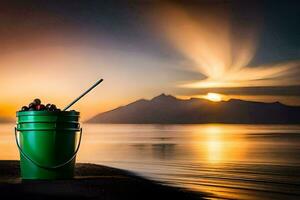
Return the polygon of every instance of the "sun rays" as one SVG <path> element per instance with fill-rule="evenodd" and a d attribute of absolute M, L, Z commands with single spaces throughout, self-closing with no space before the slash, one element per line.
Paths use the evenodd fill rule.
<path fill-rule="evenodd" d="M 199 74 L 199 81 L 189 81 L 179 84 L 178 87 L 191 88 L 205 88 L 228 87 L 270 86 L 294 85 L 299 84 L 299 80 L 292 78 L 300 63 L 299 61 L 294 61 L 281 63 L 260 65 L 256 66 L 249 66 L 256 52 L 258 35 L 255 27 L 244 27 L 241 29 L 236 28 L 233 32 L 233 25 L 230 18 L 230 14 L 225 10 L 211 10 L 207 8 L 200 11 L 196 14 L 188 12 L 181 7 L 177 7 L 173 5 L 167 5 L 160 10 L 160 19 L 155 22 L 159 25 L 159 29 L 164 35 L 173 47 L 191 63 L 189 68 Z"/>

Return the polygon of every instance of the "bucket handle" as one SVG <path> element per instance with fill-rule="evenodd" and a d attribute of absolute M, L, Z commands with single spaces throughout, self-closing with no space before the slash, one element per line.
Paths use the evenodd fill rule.
<path fill-rule="evenodd" d="M 81 143 L 82 133 L 82 127 L 80 130 L 80 136 L 77 147 L 74 153 L 71 157 L 71 158 L 64 162 L 60 164 L 53 166 L 46 166 L 39 163 L 31 158 L 24 152 L 19 143 L 17 135 L 18 131 L 16 127 L 15 128 L 15 137 L 18 148 L 20 152 L 26 159 L 30 161 L 34 164 L 41 168 L 48 169 L 56 169 L 62 167 L 72 161 L 75 157 L 79 149 Z"/>

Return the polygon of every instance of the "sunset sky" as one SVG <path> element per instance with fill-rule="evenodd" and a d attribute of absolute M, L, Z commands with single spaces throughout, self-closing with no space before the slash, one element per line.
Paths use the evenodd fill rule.
<path fill-rule="evenodd" d="M 87 119 L 98 113 L 126 104 L 141 98 L 151 98 L 162 93 L 167 93 L 181 98 L 200 97 L 209 93 L 220 93 L 225 99 L 234 98 L 259 101 L 278 101 L 292 105 L 300 105 L 300 3 L 296 1 L 234 1 L 191 1 L 185 4 L 178 1 L 99 1 L 6 1 L 0 1 L 0 118 L 13 118 L 20 106 L 29 104 L 36 96 L 46 103 L 53 103 L 62 108 L 98 79 L 103 78 L 104 82 L 96 89 L 73 107 L 82 113 L 83 119 Z"/>

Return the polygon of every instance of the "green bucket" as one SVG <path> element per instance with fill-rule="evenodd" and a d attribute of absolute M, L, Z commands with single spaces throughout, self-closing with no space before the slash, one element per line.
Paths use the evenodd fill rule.
<path fill-rule="evenodd" d="M 72 111 L 62 111 L 58 112 L 44 111 L 21 111 L 17 113 L 17 124 L 15 130 L 16 141 L 20 154 L 20 159 L 21 175 L 22 179 L 42 179 L 46 180 L 61 179 L 71 179 L 74 175 L 74 168 L 76 160 L 76 155 L 79 149 L 82 135 L 82 129 L 80 128 L 79 119 L 80 113 Z"/>

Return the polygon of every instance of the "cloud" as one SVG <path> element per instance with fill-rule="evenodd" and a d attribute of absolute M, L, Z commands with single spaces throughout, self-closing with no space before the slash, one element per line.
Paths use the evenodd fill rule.
<path fill-rule="evenodd" d="M 199 80 L 193 80 L 178 84 L 179 87 L 190 88 L 209 88 L 240 87 L 281 86 L 300 85 L 300 81 L 294 75 L 300 75 L 299 70 L 300 64 L 300 60 L 271 64 L 267 63 L 263 65 L 255 66 L 249 66 L 255 55 L 258 43 L 258 28 L 254 25 L 250 23 L 240 27 L 234 25 L 228 7 L 224 6 L 218 7 L 209 6 L 200 7 L 197 13 L 193 12 L 192 9 L 185 9 L 181 6 L 167 4 L 160 8 L 159 14 L 155 17 L 157 28 L 177 51 L 187 59 L 191 63 L 189 66 L 195 73 L 199 74 Z"/>

